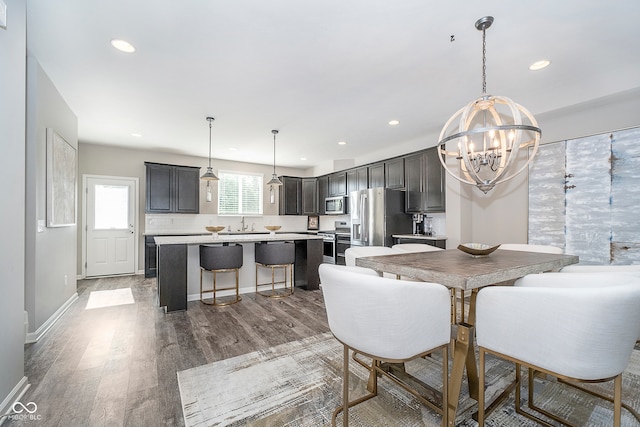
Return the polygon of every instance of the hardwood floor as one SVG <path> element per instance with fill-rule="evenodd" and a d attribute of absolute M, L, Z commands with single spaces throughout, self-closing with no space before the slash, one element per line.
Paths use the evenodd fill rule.
<path fill-rule="evenodd" d="M 176 372 L 179 371 L 329 331 L 321 291 L 307 291 L 298 289 L 288 298 L 272 299 L 253 294 L 244 294 L 240 303 L 225 307 L 215 307 L 189 301 L 187 311 L 165 314 L 156 304 L 155 279 L 145 279 L 141 276 L 122 277 L 78 281 L 79 299 L 45 337 L 38 342 L 25 347 L 25 373 L 31 386 L 21 401 L 37 403 L 38 422 L 7 420 L 3 426 L 31 425 L 64 426 L 184 426 Z M 85 310 L 89 295 L 93 291 L 128 288 L 132 289 L 135 303 L 131 304 Z"/>

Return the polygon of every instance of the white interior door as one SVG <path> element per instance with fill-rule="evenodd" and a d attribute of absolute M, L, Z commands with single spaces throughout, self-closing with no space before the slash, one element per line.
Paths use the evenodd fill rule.
<path fill-rule="evenodd" d="M 135 178 L 103 177 L 86 177 L 86 195 L 85 199 L 86 215 L 86 277 L 129 274 L 135 274 L 135 244 L 136 228 L 135 205 L 137 182 Z"/>

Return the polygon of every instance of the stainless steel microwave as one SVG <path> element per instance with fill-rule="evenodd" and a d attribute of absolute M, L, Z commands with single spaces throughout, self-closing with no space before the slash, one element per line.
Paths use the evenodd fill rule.
<path fill-rule="evenodd" d="M 348 205 L 346 196 L 337 196 L 335 197 L 329 197 L 325 199 L 325 215 L 340 215 L 348 213 Z"/>

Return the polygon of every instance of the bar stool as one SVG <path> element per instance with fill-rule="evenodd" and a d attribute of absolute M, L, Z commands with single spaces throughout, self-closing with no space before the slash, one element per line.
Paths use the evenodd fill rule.
<path fill-rule="evenodd" d="M 295 244 L 292 242 L 277 242 L 271 243 L 261 242 L 255 244 L 256 280 L 256 293 L 271 298 L 280 298 L 292 295 L 294 291 L 293 280 L 293 265 L 295 261 Z M 258 275 L 259 267 L 271 269 L 271 282 L 263 283 L 259 283 Z M 275 268 L 282 268 L 284 273 L 284 280 L 279 281 L 275 281 Z M 270 291 L 260 291 L 260 286 L 271 286 Z M 278 289 L 274 288 L 276 284 L 284 284 L 284 288 Z M 287 286 L 287 268 L 289 271 L 289 286 Z"/>
<path fill-rule="evenodd" d="M 223 306 L 233 304 L 238 302 L 242 299 L 239 295 L 239 270 L 243 264 L 243 246 L 234 244 L 221 246 L 200 245 L 199 249 L 200 261 L 200 294 L 202 303 L 217 306 Z M 217 288 L 217 273 L 226 273 L 235 271 L 235 286 L 231 286 L 222 288 Z M 211 271 L 213 274 L 213 289 L 207 290 L 203 290 L 202 280 L 204 271 Z M 235 290 L 235 298 L 224 302 L 219 302 L 215 293 L 225 290 Z M 207 293 L 213 293 L 213 298 L 206 301 L 202 295 Z"/>

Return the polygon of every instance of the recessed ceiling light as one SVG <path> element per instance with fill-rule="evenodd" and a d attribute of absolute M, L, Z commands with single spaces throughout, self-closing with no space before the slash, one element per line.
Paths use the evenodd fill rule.
<path fill-rule="evenodd" d="M 308 159 L 305 157 L 301 157 L 300 159 L 301 161 L 305 161 Z"/>
<path fill-rule="evenodd" d="M 529 66 L 529 69 L 533 71 L 539 70 L 545 68 L 549 65 L 550 65 L 550 61 L 548 60 L 541 60 L 536 62 L 535 62 Z"/>
<path fill-rule="evenodd" d="M 139 133 L 133 132 L 135 133 L 131 133 L 131 136 L 139 138 L 143 136 Z"/>
<path fill-rule="evenodd" d="M 348 143 L 344 141 L 340 141 L 339 140 L 338 145 L 345 145 Z"/>
<path fill-rule="evenodd" d="M 132 53 L 136 51 L 135 47 L 128 42 L 124 40 L 116 39 L 112 39 L 111 41 L 111 45 L 115 48 L 123 52 L 128 53 Z"/>
<path fill-rule="evenodd" d="M 395 126 L 399 124 L 400 123 L 399 121 L 394 119 L 394 120 L 389 121 L 388 124 L 392 126 Z"/>
<path fill-rule="evenodd" d="M 237 148 L 233 147 L 231 147 L 230 146 L 229 151 L 237 151 Z"/>

